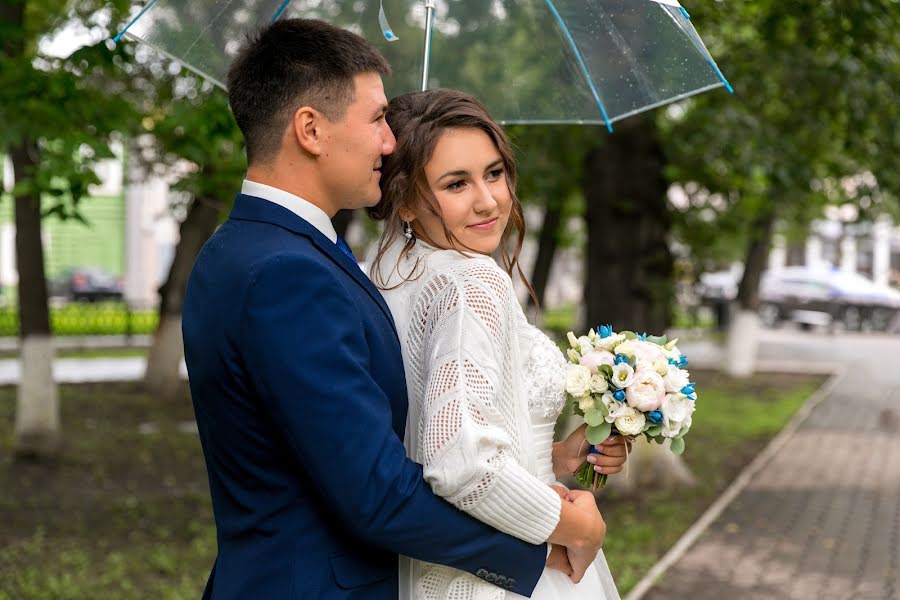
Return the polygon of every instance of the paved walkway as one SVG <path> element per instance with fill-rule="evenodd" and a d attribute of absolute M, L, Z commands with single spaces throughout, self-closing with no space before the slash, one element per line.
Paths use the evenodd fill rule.
<path fill-rule="evenodd" d="M 865 338 L 861 336 L 814 337 L 779 333 L 766 340 L 761 350 L 763 358 L 774 360 L 847 361 L 846 374 L 775 453 L 771 459 L 711 525 L 644 596 L 645 600 L 695 599 L 859 600 L 900 598 L 900 352 L 900 338 Z"/>

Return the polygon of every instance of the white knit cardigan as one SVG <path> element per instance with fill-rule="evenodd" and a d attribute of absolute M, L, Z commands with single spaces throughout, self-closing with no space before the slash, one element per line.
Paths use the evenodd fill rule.
<path fill-rule="evenodd" d="M 561 500 L 556 492 L 535 476 L 535 460 L 527 396 L 523 379 L 523 357 L 532 339 L 524 333 L 529 327 L 514 292 L 510 278 L 490 257 L 473 254 L 466 256 L 454 250 L 437 250 L 418 241 L 410 253 L 398 260 L 402 244 L 398 242 L 386 252 L 373 279 L 384 288 L 383 293 L 393 315 L 401 342 L 409 397 L 409 413 L 405 445 L 410 456 L 424 466 L 425 477 L 435 492 L 462 510 L 494 528 L 531 543 L 544 543 L 560 521 Z M 401 593 L 404 587 L 404 570 L 409 570 L 411 589 L 400 597 L 427 600 L 463 600 L 504 597 L 503 590 L 462 571 L 410 560 L 406 567 L 401 561 Z"/>

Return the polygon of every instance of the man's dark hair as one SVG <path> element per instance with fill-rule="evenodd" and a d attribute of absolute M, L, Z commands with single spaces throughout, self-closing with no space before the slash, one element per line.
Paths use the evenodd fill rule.
<path fill-rule="evenodd" d="M 354 100 L 354 76 L 370 72 L 385 76 L 391 73 L 384 57 L 365 39 L 351 32 L 319 20 L 307 19 L 285 19 L 277 21 L 249 38 L 232 63 L 227 76 L 228 100 L 237 123 L 245 138 L 249 163 L 271 160 L 278 152 L 284 131 L 298 108 L 309 106 L 321 112 L 332 122 L 342 119 L 347 108 Z"/>

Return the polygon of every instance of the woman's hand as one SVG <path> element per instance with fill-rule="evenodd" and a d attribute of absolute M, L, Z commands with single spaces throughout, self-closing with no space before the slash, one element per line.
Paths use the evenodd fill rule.
<path fill-rule="evenodd" d="M 563 546 L 555 544 L 551 544 L 551 550 L 548 556 L 546 564 L 546 568 L 560 571 L 570 577 L 573 575 L 573 570 L 569 560 L 566 548 Z"/>
<path fill-rule="evenodd" d="M 554 443 L 552 453 L 553 468 L 555 476 L 559 478 L 576 472 L 586 459 L 593 463 L 595 471 L 602 474 L 613 474 L 621 471 L 626 461 L 631 442 L 619 435 L 611 436 L 595 447 L 601 454 L 588 454 L 590 447 L 584 436 L 588 425 L 584 424 L 576 430 L 563 441 Z"/>

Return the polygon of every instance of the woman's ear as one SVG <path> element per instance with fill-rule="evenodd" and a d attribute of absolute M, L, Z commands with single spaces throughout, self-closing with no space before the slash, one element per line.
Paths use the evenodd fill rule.
<path fill-rule="evenodd" d="M 307 106 L 303 106 L 294 113 L 292 123 L 292 131 L 295 138 L 300 147 L 307 153 L 317 156 L 323 153 L 324 131 L 325 119 L 323 115 L 313 108 Z"/>
<path fill-rule="evenodd" d="M 402 221 L 410 223 L 415 221 L 416 217 L 414 212 L 410 209 L 406 208 L 403 208 L 398 211 L 398 215 Z"/>

